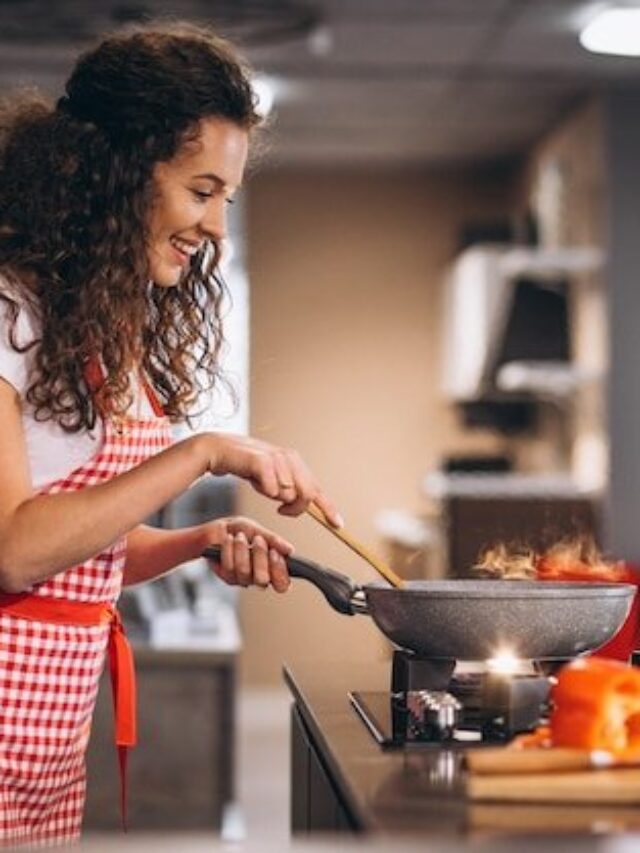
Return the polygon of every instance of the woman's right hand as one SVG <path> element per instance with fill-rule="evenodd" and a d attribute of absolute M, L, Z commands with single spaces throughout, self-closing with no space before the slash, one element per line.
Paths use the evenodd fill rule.
<path fill-rule="evenodd" d="M 343 527 L 343 521 L 334 505 L 324 493 L 316 479 L 306 464 L 295 450 L 279 447 L 253 438 L 230 434 L 209 432 L 200 434 L 196 440 L 200 441 L 207 459 L 206 470 L 215 475 L 233 474 L 248 481 L 257 492 L 281 503 L 278 513 L 291 516 L 300 515 L 312 501 L 316 504 L 335 527 Z"/>
<path fill-rule="evenodd" d="M 286 557 L 293 553 L 293 545 L 282 537 L 250 519 L 238 516 L 227 518 L 219 518 L 199 526 L 200 535 L 204 537 L 204 545 L 198 549 L 202 552 L 211 544 L 221 546 L 219 559 L 208 558 L 213 571 L 227 584 L 245 587 L 253 585 L 263 588 L 271 585 L 275 591 L 281 593 L 286 591 L 290 585 L 286 561 Z"/>

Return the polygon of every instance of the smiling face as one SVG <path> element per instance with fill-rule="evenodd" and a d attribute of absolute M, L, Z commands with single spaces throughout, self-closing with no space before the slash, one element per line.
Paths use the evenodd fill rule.
<path fill-rule="evenodd" d="M 158 285 L 168 287 L 175 286 L 188 269 L 194 255 L 208 240 L 218 244 L 226 235 L 226 206 L 241 183 L 248 152 L 248 131 L 226 119 L 209 118 L 200 121 L 198 138 L 185 142 L 170 161 L 156 163 L 153 171 L 154 197 L 148 223 L 147 255 L 151 279 Z"/>

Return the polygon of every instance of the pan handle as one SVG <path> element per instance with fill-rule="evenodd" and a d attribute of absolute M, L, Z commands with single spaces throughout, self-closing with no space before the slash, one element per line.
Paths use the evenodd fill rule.
<path fill-rule="evenodd" d="M 307 580 L 318 588 L 331 606 L 337 611 L 346 615 L 352 615 L 367 612 L 366 599 L 363 590 L 348 577 L 335 571 L 321 566 L 309 560 L 291 556 L 286 558 L 288 572 L 291 577 Z M 202 556 L 213 561 L 220 562 L 221 550 L 219 546 L 209 546 L 202 551 Z"/>

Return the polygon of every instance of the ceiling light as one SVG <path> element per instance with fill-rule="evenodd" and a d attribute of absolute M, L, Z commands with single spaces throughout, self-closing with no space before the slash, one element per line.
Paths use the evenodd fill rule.
<path fill-rule="evenodd" d="M 640 57 L 640 7 L 634 8 L 611 8 L 601 11 L 581 32 L 579 38 L 581 45 L 590 52 L 631 57 Z"/>
<path fill-rule="evenodd" d="M 333 49 L 334 43 L 333 32 L 325 25 L 318 25 L 312 30 L 307 38 L 307 42 L 310 53 L 315 56 L 322 57 L 329 55 Z"/>

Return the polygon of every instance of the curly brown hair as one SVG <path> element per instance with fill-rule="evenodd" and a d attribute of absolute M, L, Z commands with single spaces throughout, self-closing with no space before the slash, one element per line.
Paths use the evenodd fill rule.
<path fill-rule="evenodd" d="M 15 332 L 20 303 L 25 300 L 35 312 L 41 332 L 34 346 L 33 368 L 25 398 L 39 420 L 55 419 L 68 433 L 95 426 L 96 416 L 121 416 L 131 403 L 130 372 L 141 365 L 157 390 L 167 414 L 174 420 L 185 419 L 202 391 L 210 389 L 220 379 L 221 305 L 225 290 L 217 270 L 218 247 L 204 246 L 177 287 L 155 287 L 150 281 L 146 251 L 146 223 L 154 195 L 152 174 L 155 163 L 170 160 L 186 140 L 197 136 L 200 119 L 211 117 L 226 118 L 249 132 L 259 123 L 249 72 L 229 45 L 208 29 L 185 24 L 167 23 L 137 27 L 106 38 L 93 50 L 80 57 L 55 108 L 40 96 L 24 94 L 3 106 L 0 115 L 0 271 L 11 285 L 0 296 L 9 306 L 9 341 L 20 351 Z M 84 380 L 86 363 L 97 355 L 102 359 L 107 379 L 93 395 Z"/>

